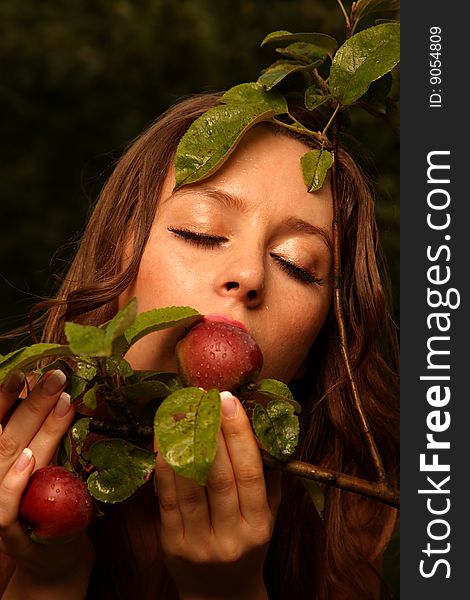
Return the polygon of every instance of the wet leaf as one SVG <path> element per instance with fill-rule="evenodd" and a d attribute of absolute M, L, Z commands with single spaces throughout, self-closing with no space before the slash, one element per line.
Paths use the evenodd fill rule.
<path fill-rule="evenodd" d="M 343 105 L 350 105 L 364 95 L 372 82 L 378 79 L 394 68 L 400 60 L 400 26 L 396 23 L 386 23 L 366 29 L 350 37 L 338 50 L 333 59 L 329 79 L 329 86 L 331 94 Z"/>
<path fill-rule="evenodd" d="M 275 31 L 267 35 L 262 41 L 261 46 L 262 46 L 268 43 L 277 43 L 286 41 L 290 43 L 295 42 L 305 42 L 323 49 L 332 58 L 338 46 L 337 41 L 332 37 L 328 35 L 319 33 L 292 33 L 286 30 L 278 30 L 280 31 Z"/>
<path fill-rule="evenodd" d="M 267 91 L 269 91 L 286 77 L 292 73 L 304 71 L 314 68 L 314 64 L 307 64 L 296 62 L 280 60 L 267 67 L 260 76 L 257 81 L 264 86 Z"/>
<path fill-rule="evenodd" d="M 328 170 L 333 164 L 333 158 L 330 152 L 324 149 L 315 149 L 308 152 L 301 157 L 301 164 L 303 173 L 304 181 L 307 186 L 309 192 L 313 192 L 318 190 L 322 187 L 327 174 Z"/>
<path fill-rule="evenodd" d="M 222 104 L 209 110 L 196 120 L 192 124 L 178 145 L 175 161 L 176 175 L 176 190 L 183 185 L 196 182 L 208 177 L 222 166 L 246 131 L 259 122 L 268 120 L 274 116 L 287 112 L 287 105 L 283 96 L 274 90 L 266 91 L 261 83 L 244 83 L 230 89 L 221 98 Z"/>
<path fill-rule="evenodd" d="M 221 419 L 220 404 L 220 393 L 216 390 L 211 390 L 207 392 L 199 388 L 192 387 L 179 390 L 170 395 L 162 403 L 155 414 L 154 427 L 157 449 L 178 474 L 192 479 L 204 486 L 216 454 L 217 440 Z"/>
<path fill-rule="evenodd" d="M 86 389 L 89 384 L 97 374 L 97 369 L 96 362 L 90 358 L 88 359 L 78 360 L 73 371 L 68 375 L 68 381 L 67 392 L 70 394 L 72 401 L 79 397 Z"/>
<path fill-rule="evenodd" d="M 105 363 L 106 367 L 106 372 L 108 376 L 114 377 L 116 376 L 125 379 L 129 378 L 133 376 L 134 372 L 128 361 L 122 357 L 113 355 L 107 358 Z"/>
<path fill-rule="evenodd" d="M 109 503 L 121 502 L 129 497 L 149 479 L 155 467 L 155 454 L 132 444 L 121 439 L 108 439 L 95 442 L 86 453 L 86 458 L 97 469 L 88 477 L 87 486 L 90 494 L 98 500 Z"/>
<path fill-rule="evenodd" d="M 294 410 L 299 415 L 301 411 L 301 406 L 294 398 L 292 393 L 286 384 L 280 381 L 273 379 L 264 379 L 253 385 L 249 385 L 252 391 L 265 396 L 271 400 L 282 400 L 288 402 L 293 406 Z"/>
<path fill-rule="evenodd" d="M 85 417 L 76 421 L 73 425 L 70 430 L 71 438 L 76 447 L 77 454 L 81 454 L 83 444 L 86 438 L 89 433 L 90 418 Z"/>
<path fill-rule="evenodd" d="M 0 383 L 14 370 L 24 370 L 28 367 L 35 365 L 39 361 L 46 357 L 59 356 L 70 356 L 72 353 L 68 345 L 55 344 L 49 343 L 38 343 L 14 351 L 2 357 L 0 361 Z"/>
<path fill-rule="evenodd" d="M 252 419 L 254 431 L 266 451 L 276 458 L 283 461 L 287 460 L 295 450 L 298 442 L 299 426 L 299 422 L 297 417 L 294 413 L 294 407 L 289 402 L 280 400 L 274 400 L 268 403 L 266 407 L 260 404 L 256 404 L 253 413 Z"/>
<path fill-rule="evenodd" d="M 125 336 L 130 346 L 146 335 L 152 332 L 161 330 L 178 325 L 188 325 L 193 323 L 194 319 L 201 316 L 199 312 L 192 308 L 174 306 L 170 307 L 153 309 L 139 314 L 132 325 L 126 329 Z"/>

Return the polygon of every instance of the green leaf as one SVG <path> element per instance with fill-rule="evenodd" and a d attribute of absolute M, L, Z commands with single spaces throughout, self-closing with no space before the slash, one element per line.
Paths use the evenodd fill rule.
<path fill-rule="evenodd" d="M 257 403 L 254 409 L 252 418 L 253 428 L 258 438 L 263 446 L 271 455 L 280 460 L 285 461 L 292 455 L 298 443 L 299 425 L 298 417 L 294 413 L 294 407 L 289 402 L 280 400 L 272 400 L 266 407 Z"/>
<path fill-rule="evenodd" d="M 372 82 L 378 79 L 394 68 L 400 60 L 400 26 L 396 23 L 386 23 L 366 29 L 350 37 L 338 50 L 334 57 L 330 71 L 329 82 L 330 93 L 343 105 L 350 105 L 364 95 Z"/>
<path fill-rule="evenodd" d="M 297 414 L 301 414 L 301 406 L 294 398 L 292 393 L 286 384 L 280 381 L 273 379 L 264 379 L 255 384 L 250 384 L 249 390 L 262 395 L 272 400 L 282 400 L 288 402 L 293 406 L 294 410 Z"/>
<path fill-rule="evenodd" d="M 400 0 L 357 0 L 356 5 L 355 20 L 357 22 L 365 17 L 370 15 L 374 13 L 380 12 L 393 11 L 400 10 Z"/>
<path fill-rule="evenodd" d="M 332 58 L 338 46 L 337 40 L 328 35 L 319 33 L 292 33 L 286 30 L 278 30 L 280 31 L 275 31 L 267 35 L 262 41 L 261 46 L 272 42 L 276 43 L 285 41 L 290 42 L 306 42 L 322 49 Z"/>
<path fill-rule="evenodd" d="M 222 102 L 228 105 L 240 105 L 244 106 L 247 104 L 263 107 L 263 110 L 271 111 L 280 114 L 287 112 L 287 104 L 285 98 L 280 94 L 276 92 L 268 93 L 257 83 L 244 83 L 233 87 L 225 92 L 221 99 Z"/>
<path fill-rule="evenodd" d="M 126 379 L 131 377 L 134 373 L 134 372 L 128 361 L 119 356 L 111 356 L 106 359 L 106 375 L 113 377 L 118 376 L 118 377 Z"/>
<path fill-rule="evenodd" d="M 201 314 L 193 308 L 174 306 L 170 307 L 153 309 L 139 314 L 132 325 L 127 328 L 124 335 L 130 346 L 149 333 L 172 327 L 178 325 L 191 325 L 195 318 L 201 317 Z"/>
<path fill-rule="evenodd" d="M 220 393 L 216 390 L 211 390 L 207 392 L 199 388 L 192 387 L 178 390 L 165 399 L 156 412 L 154 423 L 154 428 L 158 451 L 162 453 L 166 461 L 179 474 L 197 481 L 200 485 L 205 485 L 208 475 L 216 454 L 218 432 L 220 428 L 221 415 L 220 408 Z"/>
<path fill-rule="evenodd" d="M 74 370 L 68 375 L 68 382 L 67 391 L 70 395 L 72 400 L 74 400 L 80 396 L 86 389 L 89 384 L 97 374 L 97 362 L 90 358 L 87 359 L 81 359 L 76 362 Z"/>
<path fill-rule="evenodd" d="M 68 345 L 55 344 L 49 343 L 38 343 L 14 351 L 2 357 L 0 361 L 0 383 L 14 370 L 23 370 L 28 367 L 35 365 L 39 361 L 47 357 L 56 356 L 70 356 L 72 352 Z"/>
<path fill-rule="evenodd" d="M 85 440 L 89 433 L 90 418 L 85 417 L 76 421 L 72 426 L 70 430 L 71 438 L 76 447 L 77 454 L 81 454 L 83 444 Z"/>
<path fill-rule="evenodd" d="M 263 85 L 267 91 L 269 91 L 286 77 L 292 73 L 304 71 L 312 69 L 315 65 L 282 60 L 281 60 L 275 62 L 264 70 L 258 79 L 258 83 Z"/>
<path fill-rule="evenodd" d="M 325 506 L 325 496 L 323 492 L 319 483 L 313 480 L 301 477 L 300 479 L 307 490 L 320 518 L 323 519 L 324 512 Z"/>
<path fill-rule="evenodd" d="M 111 350 L 105 347 L 105 330 L 101 328 L 72 322 L 66 322 L 64 330 L 68 342 L 73 353 L 83 356 L 102 357 L 106 357 L 111 355 Z"/>
<path fill-rule="evenodd" d="M 150 478 L 155 466 L 155 454 L 131 444 L 121 439 L 107 439 L 95 442 L 87 452 L 87 459 L 93 464 L 96 469 L 88 478 L 87 485 L 90 494 L 98 500 L 109 503 L 120 503 L 129 497 Z"/>
<path fill-rule="evenodd" d="M 126 329 L 128 329 L 135 321 L 137 314 L 137 302 L 135 298 L 133 298 L 106 324 L 105 329 L 104 345 L 107 352 L 109 352 L 108 357 L 112 354 L 117 354 L 124 355 L 128 348 L 128 344 L 126 339 L 123 335 Z"/>
<path fill-rule="evenodd" d="M 175 159 L 176 177 L 176 190 L 183 185 L 206 179 L 224 164 L 246 131 L 259 122 L 268 120 L 274 116 L 288 112 L 287 104 L 283 96 L 274 90 L 266 91 L 261 83 L 246 83 L 234 87 L 227 91 L 221 99 L 222 104 L 211 109 L 194 121 L 180 141 L 177 150 Z"/>
<path fill-rule="evenodd" d="M 333 158 L 330 152 L 324 149 L 315 149 L 308 152 L 301 157 L 301 164 L 303 173 L 304 181 L 307 186 L 309 192 L 313 192 L 319 190 L 322 186 L 329 168 L 333 165 Z"/>
<path fill-rule="evenodd" d="M 93 410 L 97 408 L 97 403 L 96 394 L 100 387 L 100 383 L 96 383 L 93 387 L 87 390 L 83 396 L 82 401 L 85 406 Z"/>
<path fill-rule="evenodd" d="M 313 110 L 318 107 L 330 100 L 332 96 L 328 94 L 319 94 L 318 89 L 315 85 L 311 85 L 305 92 L 305 96 L 304 100 L 306 108 L 310 110 Z"/>
<path fill-rule="evenodd" d="M 295 42 L 284 48 L 276 48 L 276 52 L 282 55 L 295 60 L 304 62 L 314 67 L 318 66 L 324 62 L 327 56 L 325 49 L 310 43 L 304 42 Z"/>

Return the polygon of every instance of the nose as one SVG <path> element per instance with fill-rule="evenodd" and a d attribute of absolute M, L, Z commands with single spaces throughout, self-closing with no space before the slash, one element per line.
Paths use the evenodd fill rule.
<path fill-rule="evenodd" d="M 262 257 L 247 252 L 244 256 L 231 257 L 231 261 L 224 261 L 217 279 L 217 292 L 222 296 L 226 298 L 228 297 L 241 302 L 249 308 L 254 308 L 258 306 L 263 302 L 265 277 L 265 270 Z"/>

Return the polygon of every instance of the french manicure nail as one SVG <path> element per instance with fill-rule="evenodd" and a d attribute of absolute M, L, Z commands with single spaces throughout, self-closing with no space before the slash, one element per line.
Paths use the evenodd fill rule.
<path fill-rule="evenodd" d="M 221 407 L 223 416 L 227 418 L 232 418 L 236 416 L 238 408 L 238 405 L 234 396 L 228 391 L 224 391 L 220 393 L 221 403 Z"/>
<path fill-rule="evenodd" d="M 69 412 L 71 404 L 71 398 L 69 394 L 65 392 L 62 392 L 58 400 L 54 409 L 54 413 L 57 417 L 61 418 L 65 416 Z"/>
<path fill-rule="evenodd" d="M 49 372 L 45 374 L 44 379 L 42 385 L 42 390 L 45 394 L 49 395 L 53 395 L 59 392 L 63 387 L 66 381 L 66 376 L 62 371 L 57 369 Z"/>
<path fill-rule="evenodd" d="M 15 464 L 15 466 L 16 470 L 21 471 L 22 471 L 27 467 L 31 460 L 33 452 L 29 448 L 25 448 L 20 455 L 17 460 Z"/>
<path fill-rule="evenodd" d="M 4 391 L 8 393 L 19 393 L 23 387 L 25 382 L 25 377 L 23 372 L 19 371 L 14 371 L 10 373 L 1 386 Z"/>

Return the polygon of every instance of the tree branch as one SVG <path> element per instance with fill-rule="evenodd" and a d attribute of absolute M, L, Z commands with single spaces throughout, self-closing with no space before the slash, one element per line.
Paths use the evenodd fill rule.
<path fill-rule="evenodd" d="M 323 483 L 348 491 L 354 492 L 374 499 L 399 509 L 400 501 L 399 492 L 384 482 L 371 482 L 357 477 L 326 469 L 307 463 L 295 460 L 284 462 L 279 461 L 268 454 L 265 450 L 261 450 L 263 461 L 266 466 L 275 469 L 290 473 L 297 476 Z M 134 438 L 148 440 L 153 439 L 154 434 L 153 427 L 140 425 L 130 425 L 126 423 L 90 419 L 89 426 L 89 431 L 112 437 Z"/>
<path fill-rule="evenodd" d="M 340 341 L 340 347 L 355 408 L 359 417 L 361 428 L 380 482 L 386 483 L 386 477 L 383 463 L 363 409 L 357 386 L 350 362 L 342 300 L 342 287 L 340 235 L 338 219 L 339 210 L 338 203 L 336 158 L 337 160 L 336 143 L 336 130 L 333 139 L 335 149 L 333 153 L 333 159 L 331 180 L 333 201 L 333 256 L 334 278 L 334 309 L 337 322 Z"/>

